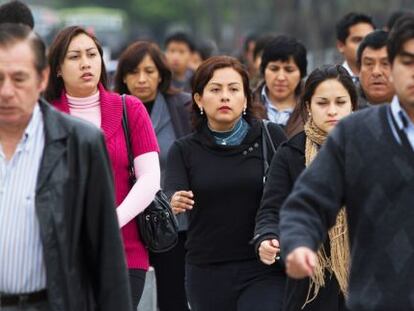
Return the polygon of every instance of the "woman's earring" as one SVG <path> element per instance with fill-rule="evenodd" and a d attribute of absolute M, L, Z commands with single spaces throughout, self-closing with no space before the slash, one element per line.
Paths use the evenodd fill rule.
<path fill-rule="evenodd" d="M 200 115 L 203 115 L 204 114 L 203 109 L 202 107 L 199 107 L 200 111 Z"/>
<path fill-rule="evenodd" d="M 247 107 L 244 107 L 243 111 L 243 115 L 244 115 L 248 114 L 246 113 Z"/>

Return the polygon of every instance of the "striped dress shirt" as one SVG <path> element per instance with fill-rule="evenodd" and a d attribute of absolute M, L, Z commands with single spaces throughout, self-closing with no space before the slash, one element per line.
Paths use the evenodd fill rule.
<path fill-rule="evenodd" d="M 390 106 L 391 107 L 391 111 L 399 129 L 404 131 L 411 146 L 414 151 L 414 124 L 404 109 L 402 108 L 397 96 L 394 96 Z M 401 140 L 398 134 L 390 117 L 389 116 L 388 120 L 391 126 L 394 135 L 397 141 L 401 144 Z"/>
<path fill-rule="evenodd" d="M 35 209 L 35 192 L 38 173 L 45 143 L 43 116 L 37 103 L 32 117 L 11 159 L 7 161 L 0 143 L 0 293 L 12 294 L 27 293 L 41 290 L 46 288 L 46 274 L 43 257 L 43 250 L 40 236 L 39 225 Z"/>
<path fill-rule="evenodd" d="M 264 102 L 265 108 L 266 108 L 269 121 L 273 122 L 284 127 L 287 123 L 293 111 L 293 108 L 291 108 L 279 111 L 272 103 L 270 99 L 267 94 L 267 89 L 266 85 L 264 85 L 261 92 L 262 100 Z"/>

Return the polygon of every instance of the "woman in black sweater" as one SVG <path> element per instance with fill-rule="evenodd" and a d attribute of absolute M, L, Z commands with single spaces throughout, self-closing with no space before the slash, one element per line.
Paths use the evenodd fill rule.
<path fill-rule="evenodd" d="M 232 57 L 218 56 L 209 59 L 202 64 L 195 74 L 193 82 L 194 133 L 174 143 L 169 153 L 166 180 L 166 192 L 172 194 L 171 205 L 175 213 L 188 213 L 189 219 L 186 247 L 186 289 L 192 311 L 280 310 L 285 284 L 285 273 L 280 265 L 267 266 L 257 261 L 254 249 L 249 243 L 254 230 L 255 216 L 261 200 L 263 183 L 262 123 L 257 120 L 261 107 L 252 103 L 247 74 L 240 63 Z M 268 127 L 275 147 L 286 139 L 281 127 L 270 123 Z"/>
<path fill-rule="evenodd" d="M 304 92 L 298 109 L 305 123 L 305 130 L 292 137 L 280 147 L 272 162 L 261 205 L 256 218 L 255 241 L 256 249 L 262 262 L 272 266 L 279 257 L 279 211 L 284 201 L 290 193 L 297 178 L 314 157 L 329 133 L 340 119 L 350 114 L 357 106 L 357 94 L 351 78 L 341 66 L 327 66 L 313 71 L 306 82 Z M 337 224 L 334 228 L 331 235 L 320 252 L 319 271 L 319 278 L 299 280 L 288 279 L 284 304 L 284 310 L 324 310 L 328 311 L 344 310 L 344 293 L 347 287 L 348 253 L 346 225 L 342 218 L 337 220 Z"/>

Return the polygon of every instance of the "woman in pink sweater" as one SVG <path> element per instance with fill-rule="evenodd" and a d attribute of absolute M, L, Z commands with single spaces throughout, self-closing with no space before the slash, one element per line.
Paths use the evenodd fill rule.
<path fill-rule="evenodd" d="M 132 96 L 126 96 L 126 103 L 134 163 L 137 181 L 133 187 L 129 185 L 127 152 L 122 123 L 122 97 L 118 94 L 109 92 L 106 88 L 106 73 L 102 55 L 102 49 L 96 38 L 81 27 L 73 26 L 64 29 L 58 34 L 50 46 L 48 58 L 51 72 L 48 86 L 44 97 L 58 109 L 92 123 L 101 128 L 104 134 L 108 151 L 112 164 L 115 187 L 118 220 L 121 228 L 130 278 L 132 298 L 135 310 L 139 302 L 143 290 L 145 279 L 145 274 L 149 266 L 147 250 L 141 241 L 134 218 L 151 203 L 160 187 L 160 172 L 158 154 L 159 150 L 155 134 L 148 114 L 142 103 L 136 98 Z"/>

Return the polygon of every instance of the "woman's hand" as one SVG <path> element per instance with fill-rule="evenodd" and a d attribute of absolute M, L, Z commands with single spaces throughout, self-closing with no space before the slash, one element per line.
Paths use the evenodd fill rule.
<path fill-rule="evenodd" d="M 264 264 L 269 265 L 273 264 L 278 258 L 279 260 L 279 251 L 280 253 L 279 241 L 275 239 L 271 239 L 273 240 L 266 240 L 262 241 L 258 250 L 260 259 Z"/>
<path fill-rule="evenodd" d="M 193 195 L 192 191 L 179 191 L 175 192 L 171 199 L 170 205 L 171 205 L 172 210 L 175 215 L 185 212 L 192 209 L 194 205 Z"/>

